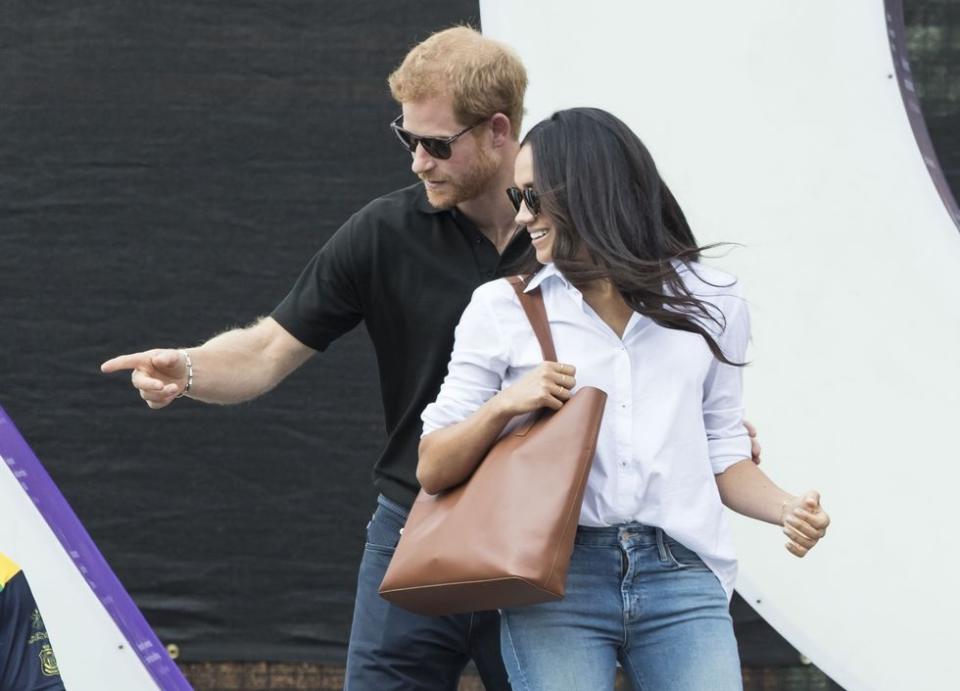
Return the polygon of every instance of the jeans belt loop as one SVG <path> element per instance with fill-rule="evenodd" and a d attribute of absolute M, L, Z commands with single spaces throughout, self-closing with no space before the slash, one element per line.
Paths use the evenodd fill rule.
<path fill-rule="evenodd" d="M 655 534 L 660 560 L 663 562 L 670 562 L 665 542 L 664 531 L 660 528 L 655 528 Z"/>

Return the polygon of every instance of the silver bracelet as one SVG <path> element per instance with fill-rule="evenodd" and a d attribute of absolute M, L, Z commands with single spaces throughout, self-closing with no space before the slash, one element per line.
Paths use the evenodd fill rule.
<path fill-rule="evenodd" d="M 184 388 L 175 398 L 179 398 L 188 395 L 192 389 L 193 375 L 192 361 L 189 353 L 185 350 L 182 349 L 178 351 L 185 357 L 187 369 L 187 382 Z"/>

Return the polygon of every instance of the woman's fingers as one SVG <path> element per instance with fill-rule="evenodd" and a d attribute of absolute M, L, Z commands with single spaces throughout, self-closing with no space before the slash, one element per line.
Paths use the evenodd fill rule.
<path fill-rule="evenodd" d="M 814 514 L 802 509 L 794 511 L 792 516 L 798 523 L 808 528 L 804 533 L 815 533 L 817 537 L 823 537 L 830 522 L 829 516 L 824 511 L 820 510 Z"/>
<path fill-rule="evenodd" d="M 575 374 L 576 370 L 575 366 L 565 363 L 545 363 L 545 368 L 544 377 L 565 389 L 573 389 L 576 384 Z"/>
<path fill-rule="evenodd" d="M 809 517 L 805 514 L 794 514 L 785 517 L 785 524 L 784 528 L 790 528 L 805 537 L 816 540 L 822 538 L 825 534 L 825 527 L 812 520 L 815 517 Z"/>
<path fill-rule="evenodd" d="M 554 410 L 558 410 L 562 408 L 564 401 L 560 400 L 555 397 L 551 396 L 544 399 L 542 407 L 545 407 Z"/>
<path fill-rule="evenodd" d="M 818 492 L 811 490 L 804 495 L 794 510 L 784 517 L 783 531 L 790 540 L 786 545 L 786 549 L 796 556 L 802 558 L 825 536 L 826 530 L 830 523 L 829 515 L 820 507 L 820 496 Z"/>
<path fill-rule="evenodd" d="M 804 494 L 799 505 L 794 511 L 794 515 L 801 519 L 818 531 L 819 531 L 821 538 L 830 523 L 829 515 L 823 509 L 820 504 L 820 494 L 815 490 L 811 490 Z"/>
<path fill-rule="evenodd" d="M 743 419 L 743 424 L 747 431 L 751 444 L 751 458 L 755 464 L 759 465 L 761 461 L 762 445 L 759 443 L 757 430 L 754 425 L 747 420 Z"/>
<path fill-rule="evenodd" d="M 811 512 L 817 512 L 820 508 L 820 495 L 818 491 L 814 490 L 810 490 L 804 494 L 801 500 L 801 506 Z"/>
<path fill-rule="evenodd" d="M 502 392 L 507 412 L 514 415 L 525 413 L 544 407 L 554 410 L 560 409 L 566 401 L 572 397 L 572 390 L 576 383 L 574 375 L 575 367 L 565 363 L 545 362 L 530 372 L 515 384 Z"/>
<path fill-rule="evenodd" d="M 562 406 L 564 402 L 570 399 L 572 395 L 570 391 L 562 386 L 550 380 L 545 380 L 542 385 L 540 401 L 541 405 L 554 409 L 558 409 Z"/>
<path fill-rule="evenodd" d="M 787 524 L 789 525 L 784 526 L 783 531 L 791 541 L 809 550 L 815 545 L 819 538 L 819 536 L 810 536 L 793 525 Z"/>

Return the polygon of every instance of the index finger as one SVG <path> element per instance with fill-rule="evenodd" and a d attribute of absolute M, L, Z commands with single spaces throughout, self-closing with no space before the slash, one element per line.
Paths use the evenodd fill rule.
<path fill-rule="evenodd" d="M 749 437 L 757 437 L 757 431 L 753 424 L 744 418 L 743 423 L 744 426 L 747 430 Z"/>
<path fill-rule="evenodd" d="M 124 370 L 131 370 L 150 364 L 150 358 L 148 354 L 143 352 L 139 353 L 128 354 L 115 357 L 101 364 L 101 372 L 106 373 L 111 373 Z"/>

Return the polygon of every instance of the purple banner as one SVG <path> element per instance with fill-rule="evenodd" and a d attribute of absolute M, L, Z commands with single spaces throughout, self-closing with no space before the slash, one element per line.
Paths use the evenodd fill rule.
<path fill-rule="evenodd" d="M 37 508 L 98 599 L 117 625 L 152 677 L 163 691 L 193 691 L 191 687 L 156 636 L 135 604 L 105 560 L 74 512 L 4 410 L 0 406 L 0 455 L 29 498 Z"/>

